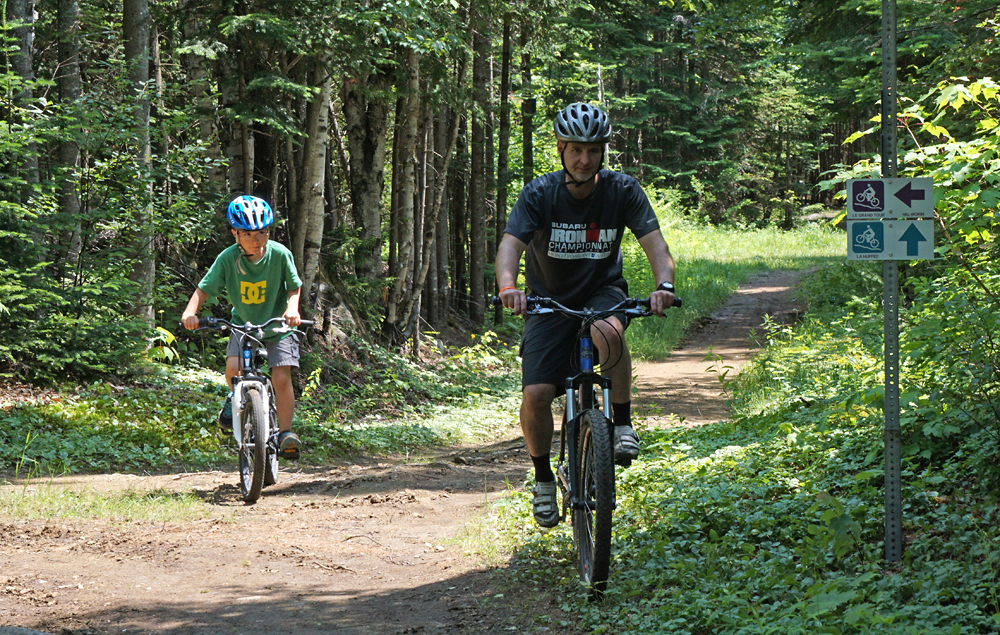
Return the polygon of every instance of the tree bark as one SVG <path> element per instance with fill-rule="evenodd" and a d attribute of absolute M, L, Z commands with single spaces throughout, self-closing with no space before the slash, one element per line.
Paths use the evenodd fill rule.
<path fill-rule="evenodd" d="M 506 223 L 509 176 L 510 104 L 509 96 L 510 90 L 511 40 L 511 17 L 509 13 L 504 15 L 503 22 L 503 40 L 501 58 L 500 104 L 499 129 L 499 142 L 497 164 L 496 236 L 494 244 L 499 245 L 502 240 Z M 494 323 L 500 325 L 503 321 L 503 308 L 498 306 L 494 311 Z"/>
<path fill-rule="evenodd" d="M 414 291 L 410 296 L 408 305 L 400 323 L 407 324 L 409 329 L 415 329 L 418 320 L 411 320 L 420 297 L 420 292 L 424 286 L 432 260 L 430 250 L 434 248 L 439 229 L 438 217 L 443 206 L 447 181 L 444 177 L 448 172 L 456 147 L 462 120 L 461 109 L 455 108 L 450 122 L 443 151 L 437 153 L 434 168 L 439 178 L 435 179 L 434 189 L 428 194 L 429 205 L 425 213 L 422 249 L 421 267 L 414 280 Z M 456 84 L 460 87 L 465 85 L 469 62 L 469 53 L 467 49 L 460 59 L 456 75 Z M 412 331 L 403 334 L 408 337 L 412 335 Z"/>
<path fill-rule="evenodd" d="M 136 97 L 134 125 L 137 139 L 136 158 L 145 179 L 151 184 L 151 151 L 149 126 L 150 102 L 148 86 L 150 55 L 149 41 L 151 28 L 148 0 L 125 0 L 123 4 L 123 31 L 125 42 L 124 50 L 130 84 Z M 134 262 L 130 279 L 139 284 L 139 294 L 131 308 L 131 313 L 153 324 L 153 294 L 155 282 L 155 253 L 153 243 L 153 232 L 150 224 L 152 209 L 148 198 L 140 199 L 133 221 L 131 240 Z"/>
<path fill-rule="evenodd" d="M 64 172 L 58 184 L 58 203 L 61 214 L 67 219 L 67 226 L 62 235 L 63 251 L 66 265 L 74 269 L 82 251 L 81 232 L 81 199 L 77 190 L 80 164 L 80 147 L 75 139 L 64 136 L 59 144 L 58 161 Z M 79 40 L 79 0 L 59 0 L 57 9 L 59 33 L 58 55 L 60 61 L 56 79 L 60 101 L 65 108 L 79 101 L 82 95 L 82 83 L 79 60 L 80 47 Z"/>
<path fill-rule="evenodd" d="M 366 77 L 347 79 L 343 89 L 343 98 L 350 158 L 350 178 L 351 200 L 361 226 L 361 242 L 355 250 L 355 272 L 363 280 L 374 281 L 380 279 L 382 272 L 381 256 L 383 241 L 381 224 L 382 218 L 382 197 L 384 182 L 386 132 L 388 123 L 390 77 L 387 72 L 376 71 Z"/>
<path fill-rule="evenodd" d="M 7 19 L 21 23 L 12 32 L 17 50 L 11 57 L 11 68 L 21 81 L 19 89 L 14 96 L 15 104 L 20 108 L 26 108 L 33 98 L 32 84 L 34 80 L 33 64 L 34 20 L 35 0 L 7 0 Z M 28 185 L 21 201 L 25 203 L 30 195 L 31 186 L 39 182 L 39 167 L 37 145 L 33 142 L 28 145 L 28 153 L 21 159 L 20 170 Z"/>
<path fill-rule="evenodd" d="M 405 307 L 413 291 L 411 287 L 412 281 L 414 216 L 417 134 L 420 113 L 419 68 L 420 56 L 414 49 L 407 49 L 405 56 L 406 82 L 403 91 L 404 105 L 401 113 L 399 153 L 400 168 L 399 173 L 400 182 L 393 184 L 394 189 L 398 187 L 396 202 L 398 254 L 396 270 L 391 273 L 395 280 L 389 296 L 383 332 L 389 331 L 394 341 L 394 334 L 406 331 L 405 322 L 400 320 L 400 307 Z"/>
<path fill-rule="evenodd" d="M 293 256 L 303 284 L 301 291 L 302 302 L 307 303 L 320 265 L 320 252 L 323 238 L 325 203 L 324 196 L 326 189 L 325 181 L 328 145 L 327 141 L 332 83 L 324 59 L 317 59 L 313 65 L 311 83 L 320 90 L 307 105 L 304 147 L 302 151 L 301 176 L 298 180 L 298 192 L 296 199 L 294 233 L 291 238 Z"/>
<path fill-rule="evenodd" d="M 529 23 L 522 23 L 520 41 L 521 50 L 522 100 L 522 147 L 523 183 L 528 184 L 534 179 L 533 160 L 533 116 L 535 112 L 535 99 L 533 95 L 530 52 L 527 47 L 530 27 Z"/>
<path fill-rule="evenodd" d="M 471 127 L 470 227 L 470 317 L 475 325 L 482 326 L 485 320 L 485 300 L 486 226 L 486 146 L 485 119 L 489 108 L 487 86 L 489 75 L 489 43 L 486 16 L 481 12 L 481 8 L 477 2 L 473 15 L 474 32 L 473 41 L 473 98 L 474 104 Z"/>
<path fill-rule="evenodd" d="M 216 123 L 216 100 L 211 89 L 212 79 L 212 70 L 210 60 L 201 55 L 191 53 L 184 55 L 183 62 L 185 66 L 192 102 L 197 106 L 199 137 L 205 145 L 207 155 L 212 164 L 207 173 L 207 187 L 211 193 L 220 194 L 225 191 L 226 172 L 223 166 L 218 127 Z M 193 0 L 185 0 L 182 9 L 184 13 L 182 28 L 185 39 L 190 41 L 198 37 L 199 27 L 195 11 L 190 5 L 194 5 Z"/>

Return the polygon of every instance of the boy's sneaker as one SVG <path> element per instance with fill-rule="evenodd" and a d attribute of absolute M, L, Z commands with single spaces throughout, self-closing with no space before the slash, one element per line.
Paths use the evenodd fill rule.
<path fill-rule="evenodd" d="M 290 431 L 282 431 L 278 437 L 278 457 L 288 460 L 297 460 L 300 455 L 300 451 L 301 441 L 297 435 Z"/>
<path fill-rule="evenodd" d="M 632 461 L 638 457 L 640 446 L 636 435 L 632 427 L 625 425 L 614 426 L 614 457 L 616 464 L 626 467 L 630 465 Z"/>
<path fill-rule="evenodd" d="M 230 393 L 218 415 L 218 421 L 222 432 L 231 434 L 232 430 L 232 396 Z"/>

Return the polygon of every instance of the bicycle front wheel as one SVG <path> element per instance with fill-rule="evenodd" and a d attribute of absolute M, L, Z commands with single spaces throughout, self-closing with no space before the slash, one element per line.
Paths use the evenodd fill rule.
<path fill-rule="evenodd" d="M 276 407 L 273 399 L 274 391 L 269 380 L 267 384 L 267 389 L 271 397 L 270 418 L 270 424 L 267 438 L 266 449 L 266 460 L 263 485 L 265 487 L 276 484 L 278 480 L 278 460 L 277 455 L 278 451 L 277 438 L 279 428 L 277 417 Z"/>
<path fill-rule="evenodd" d="M 615 503 L 615 477 L 611 438 L 611 423 L 602 412 L 592 409 L 584 411 L 581 415 L 577 447 L 579 473 L 574 477 L 579 501 L 574 505 L 573 518 L 574 539 L 579 555 L 579 572 L 581 580 L 596 592 L 602 592 L 605 588 L 609 573 L 612 529 L 612 516 Z"/>
<path fill-rule="evenodd" d="M 255 388 L 248 388 L 244 398 L 244 408 L 241 414 L 241 426 L 242 437 L 239 450 L 240 484 L 243 499 L 248 505 L 256 502 L 260 496 L 263 485 L 267 450 L 268 428 L 268 414 L 263 406 L 263 400 L 259 390 Z"/>

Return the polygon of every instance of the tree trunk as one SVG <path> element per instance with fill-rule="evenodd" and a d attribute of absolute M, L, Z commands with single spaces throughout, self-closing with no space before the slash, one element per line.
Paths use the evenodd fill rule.
<path fill-rule="evenodd" d="M 401 113 L 399 147 L 399 183 L 393 183 L 394 189 L 398 188 L 396 197 L 398 254 L 396 270 L 391 272 L 394 282 L 389 297 L 383 332 L 396 342 L 396 334 L 406 331 L 406 324 L 400 317 L 400 307 L 405 308 L 413 291 L 410 287 L 412 283 L 414 215 L 417 135 L 420 111 L 419 70 L 420 55 L 413 49 L 407 49 L 405 54 L 406 82 L 403 92 L 404 106 Z"/>
<path fill-rule="evenodd" d="M 305 135 L 302 157 L 294 224 L 295 232 L 291 239 L 293 256 L 303 284 L 301 291 L 302 302 L 307 303 L 320 265 L 320 252 L 323 238 L 325 205 L 324 196 L 326 190 L 327 140 L 331 93 L 331 79 L 323 59 L 315 60 L 312 72 L 311 84 L 320 90 L 307 105 Z"/>
<path fill-rule="evenodd" d="M 475 326 L 483 326 L 485 319 L 485 306 L 486 218 L 486 148 L 485 119 L 489 108 L 487 85 L 489 77 L 489 42 L 486 19 L 478 2 L 472 18 L 475 25 L 473 40 L 473 96 L 474 104 L 471 128 L 470 226 L 470 316 Z"/>
<path fill-rule="evenodd" d="M 123 31 L 125 43 L 124 49 L 129 81 L 136 98 L 134 126 L 137 140 L 136 156 L 143 178 L 151 185 L 151 153 L 149 123 L 150 103 L 148 86 L 150 54 L 149 42 L 151 27 L 148 0 L 125 0 L 123 4 Z M 151 223 L 152 207 L 148 199 L 142 198 L 138 203 L 133 222 L 131 240 L 134 262 L 130 279 L 139 284 L 139 294 L 131 308 L 131 313 L 153 324 L 153 294 L 155 282 L 155 256 Z"/>
<path fill-rule="evenodd" d="M 386 72 L 376 72 L 366 77 L 349 79 L 345 82 L 343 98 L 350 158 L 350 184 L 352 204 L 361 223 L 361 242 L 355 250 L 355 270 L 358 277 L 372 282 L 381 279 L 383 238 L 381 226 L 382 214 L 382 195 L 384 187 L 385 141 L 388 122 L 390 77 Z"/>
<path fill-rule="evenodd" d="M 226 176 L 228 191 L 231 195 L 253 194 L 253 177 L 255 158 L 255 146 L 253 137 L 247 124 L 227 116 L 220 121 L 220 140 L 228 166 L 228 172 Z M 222 75 L 219 80 L 222 94 L 223 108 L 232 108 L 240 104 L 244 99 L 244 63 L 242 57 L 232 58 L 238 52 L 233 51 L 221 61 Z"/>
<path fill-rule="evenodd" d="M 511 39 L 511 17 L 509 13 L 504 15 L 503 24 L 503 39 L 501 59 L 499 141 L 497 164 L 496 234 L 495 239 L 496 246 L 501 243 L 506 223 L 507 213 L 506 214 L 509 179 L 508 169 L 509 165 L 510 119 L 510 103 L 509 99 L 510 87 Z M 494 311 L 494 323 L 500 325 L 503 321 L 503 308 L 498 306 Z"/>
<path fill-rule="evenodd" d="M 21 82 L 20 87 L 14 97 L 17 107 L 26 109 L 33 98 L 32 84 L 34 80 L 33 66 L 34 18 L 35 0 L 7 0 L 7 16 L 8 20 L 22 23 L 12 31 L 16 48 L 11 60 L 12 69 Z M 39 182 L 39 167 L 37 145 L 33 142 L 28 145 L 28 153 L 21 159 L 20 170 L 28 186 L 21 202 L 26 202 L 30 194 L 31 186 Z M 42 242 L 38 242 L 36 246 L 41 247 Z"/>
<path fill-rule="evenodd" d="M 522 65 L 521 69 L 522 79 L 522 147 L 523 183 L 528 184 L 534 179 L 533 158 L 533 116 L 535 112 L 535 99 L 532 95 L 531 62 L 530 52 L 527 47 L 530 27 L 529 23 L 522 23 L 520 40 Z"/>
<path fill-rule="evenodd" d="M 65 137 L 59 142 L 58 157 L 59 163 L 65 171 L 58 184 L 58 204 L 61 213 L 67 220 L 62 236 L 62 248 L 66 265 L 74 269 L 82 251 L 81 232 L 81 200 L 77 189 L 80 164 L 80 149 L 76 139 Z M 60 62 L 56 80 L 60 101 L 65 109 L 79 101 L 82 95 L 82 84 L 79 60 L 79 0 L 58 0 L 58 17 L 59 39 L 58 53 Z"/>
<path fill-rule="evenodd" d="M 422 247 L 421 267 L 414 280 L 414 291 L 411 295 L 406 310 L 401 319 L 401 323 L 407 324 L 409 329 L 415 329 L 417 322 L 414 313 L 427 277 L 431 263 L 430 250 L 434 248 L 439 226 L 438 218 L 444 203 L 446 179 L 444 177 L 448 172 L 455 150 L 462 118 L 461 109 L 456 108 L 449 126 L 443 152 L 437 152 L 434 168 L 440 178 L 435 179 L 435 186 L 428 196 L 429 204 L 425 214 Z M 469 64 L 468 50 L 460 60 L 456 76 L 456 82 L 459 87 L 464 86 Z M 413 334 L 412 330 L 403 334 L 407 337 Z"/>
<path fill-rule="evenodd" d="M 467 207 L 467 190 L 466 186 L 469 176 L 468 165 L 467 118 L 457 111 L 454 115 L 459 122 L 459 135 L 456 148 L 456 170 L 451 176 L 451 187 L 450 196 L 451 216 L 450 223 L 452 247 L 451 252 L 452 287 L 455 293 L 455 304 L 457 309 L 464 314 L 469 315 L 467 261 L 466 255 L 468 242 Z"/>
<path fill-rule="evenodd" d="M 222 161 L 222 153 L 215 114 L 217 109 L 216 100 L 211 89 L 212 77 L 211 61 L 203 56 L 190 52 L 183 57 L 192 102 L 197 106 L 199 137 L 204 144 L 211 166 L 207 172 L 207 188 L 211 193 L 220 194 L 225 191 L 226 174 Z M 195 11 L 190 5 L 194 5 L 193 0 L 185 0 L 182 8 L 184 15 L 182 27 L 185 40 L 197 39 L 200 27 Z"/>

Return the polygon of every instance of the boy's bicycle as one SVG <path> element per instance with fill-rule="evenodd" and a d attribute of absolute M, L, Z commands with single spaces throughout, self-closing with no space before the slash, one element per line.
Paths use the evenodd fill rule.
<path fill-rule="evenodd" d="M 625 314 L 629 319 L 651 316 L 648 298 L 628 298 L 608 310 L 572 310 L 551 299 L 528 296 L 525 315 L 560 314 L 580 320 L 577 351 L 573 366 L 581 372 L 566 379 L 566 405 L 561 432 L 559 458 L 556 472 L 563 503 L 563 520 L 569 513 L 572 518 L 574 543 L 579 555 L 578 570 L 581 581 L 599 594 L 605 589 L 609 573 L 611 554 L 612 516 L 615 505 L 615 473 L 610 380 L 595 372 L 591 325 L 615 314 Z M 672 306 L 681 307 L 681 299 L 675 298 Z"/>
<path fill-rule="evenodd" d="M 266 348 L 262 340 L 265 329 L 273 323 L 281 323 L 273 332 L 301 332 L 286 326 L 283 317 L 273 318 L 260 325 L 247 324 L 239 325 L 220 318 L 206 317 L 199 319 L 198 329 L 229 329 L 239 334 L 241 354 L 239 373 L 233 378 L 232 415 L 233 436 L 238 444 L 241 495 L 246 503 L 251 504 L 257 501 L 263 487 L 277 483 L 278 472 L 278 444 L 277 439 L 279 431 L 274 393 L 270 378 L 262 371 L 263 363 L 266 358 Z M 306 326 L 312 325 L 313 321 L 303 320 L 299 324 Z"/>

